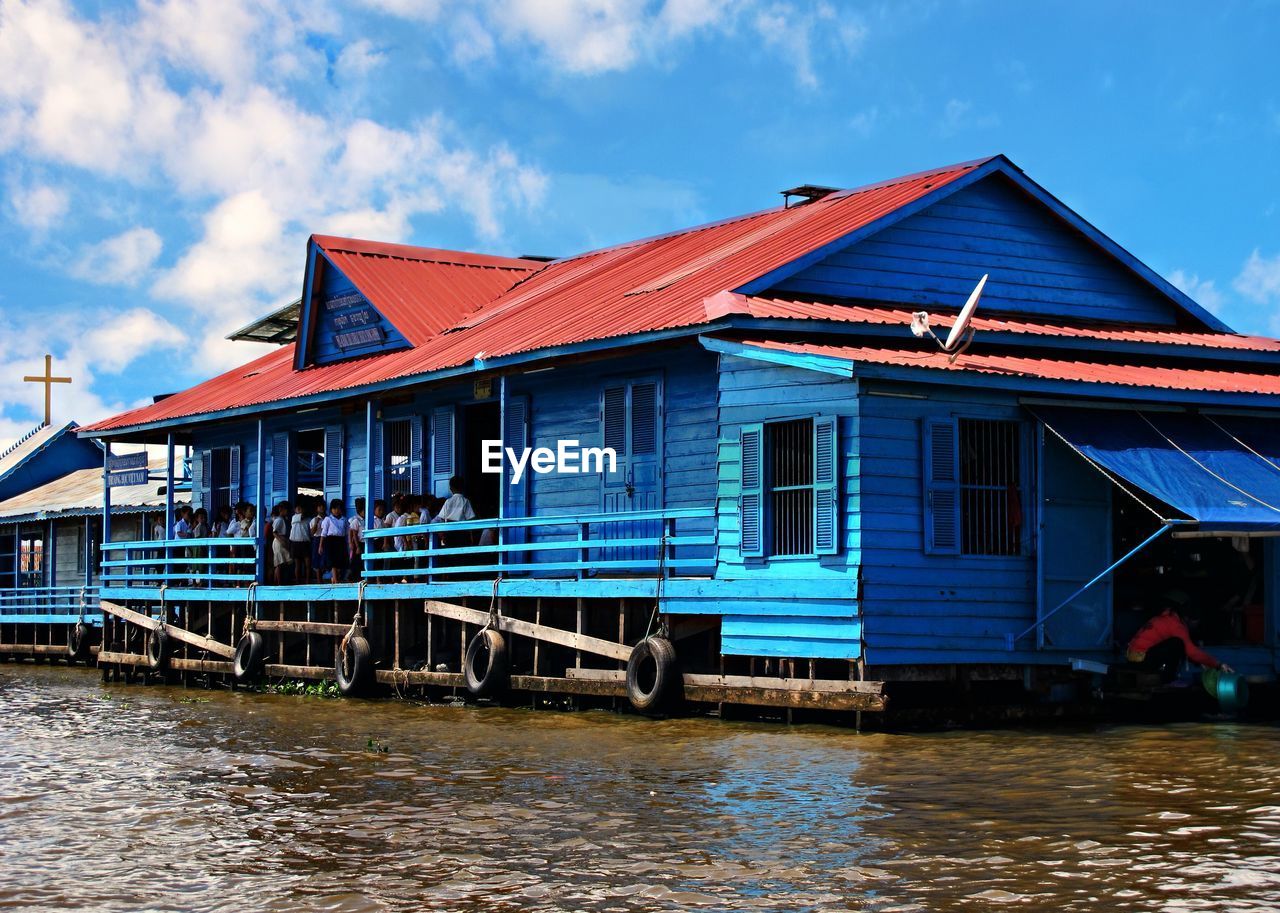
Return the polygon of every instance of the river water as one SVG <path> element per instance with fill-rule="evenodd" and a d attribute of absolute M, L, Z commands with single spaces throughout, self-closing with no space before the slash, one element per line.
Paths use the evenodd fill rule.
<path fill-rule="evenodd" d="M 653 721 L 599 712 L 561 713 L 102 685 L 91 672 L 52 667 L 0 666 L 0 908 L 127 911 L 712 910 L 1273 910 L 1280 906 L 1280 729 L 1213 724 L 895 735 L 700 719 Z"/>

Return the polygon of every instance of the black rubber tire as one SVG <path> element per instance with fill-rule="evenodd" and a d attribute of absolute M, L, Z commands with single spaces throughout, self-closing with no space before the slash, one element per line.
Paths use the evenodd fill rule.
<path fill-rule="evenodd" d="M 233 672 L 236 682 L 240 684 L 250 684 L 257 681 L 262 675 L 265 664 L 265 642 L 263 637 L 258 631 L 249 631 L 242 636 L 236 647 L 233 662 Z"/>
<path fill-rule="evenodd" d="M 648 637 L 634 647 L 628 659 L 626 673 L 626 685 L 627 697 L 634 708 L 641 713 L 655 713 L 671 708 L 682 693 L 682 683 L 675 648 L 669 640 L 663 637 Z"/>
<path fill-rule="evenodd" d="M 154 671 L 162 671 L 167 667 L 170 650 L 169 636 L 163 627 L 157 627 L 152 633 L 148 642 L 147 653 L 150 668 Z"/>
<path fill-rule="evenodd" d="M 480 631 L 472 638 L 465 652 L 463 664 L 464 677 L 468 690 L 477 697 L 491 696 L 505 691 L 510 685 L 510 659 L 505 639 L 499 631 L 488 628 Z"/>
<path fill-rule="evenodd" d="M 345 639 L 345 650 L 340 646 L 335 665 L 335 676 L 340 693 L 348 698 L 364 695 L 373 681 L 374 675 L 371 647 L 364 636 L 358 634 Z"/>
<path fill-rule="evenodd" d="M 93 637 L 91 627 L 83 622 L 77 622 L 68 629 L 67 655 L 69 664 L 89 660 Z"/>

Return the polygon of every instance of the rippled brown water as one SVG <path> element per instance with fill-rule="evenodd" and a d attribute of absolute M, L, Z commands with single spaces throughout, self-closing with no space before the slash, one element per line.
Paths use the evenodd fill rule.
<path fill-rule="evenodd" d="M 12 666 L 0 670 L 0 906 L 36 909 L 256 911 L 749 909 L 756 910 L 932 910 L 1012 908 L 1078 910 L 1268 910 L 1280 907 L 1280 729 L 1200 724 L 1082 731 L 861 735 L 833 728 L 727 723 L 704 719 L 658 722 L 601 713 L 560 714 L 101 685 L 86 671 Z"/>

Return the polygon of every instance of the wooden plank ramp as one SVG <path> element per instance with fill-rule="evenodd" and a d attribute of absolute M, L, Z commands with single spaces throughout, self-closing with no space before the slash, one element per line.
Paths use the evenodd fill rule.
<path fill-rule="evenodd" d="M 222 657 L 226 659 L 233 659 L 235 655 L 235 646 L 224 644 L 212 638 L 195 634 L 175 625 L 164 623 L 163 627 L 167 634 L 174 639 Z M 155 630 L 160 623 L 157 619 L 102 599 L 101 606 L 104 611 L 123 620 L 131 622 L 149 630 Z"/>
<path fill-rule="evenodd" d="M 622 644 L 502 615 L 498 615 L 496 626 L 499 631 L 520 635 L 620 661 L 627 661 L 632 651 L 632 647 Z M 433 600 L 426 600 L 425 611 L 432 615 L 483 626 L 490 620 L 490 612 Z"/>

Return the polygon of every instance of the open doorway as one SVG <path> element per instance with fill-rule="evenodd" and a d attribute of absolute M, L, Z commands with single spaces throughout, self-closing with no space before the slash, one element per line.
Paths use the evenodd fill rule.
<path fill-rule="evenodd" d="M 1193 638 L 1212 652 L 1214 646 L 1244 646 L 1265 644 L 1265 573 L 1264 538 L 1166 533 L 1117 570 L 1114 582 L 1114 630 L 1116 643 L 1123 647 L 1167 594 L 1184 594 L 1187 607 L 1184 612 Z M 1161 522 L 1143 505 L 1117 490 L 1113 502 L 1113 532 L 1116 554 L 1125 554 L 1157 530 Z"/>
<path fill-rule="evenodd" d="M 324 429 L 311 429 L 297 432 L 295 440 L 296 463 L 295 468 L 295 500 L 323 498 L 324 493 L 325 438 Z"/>
<path fill-rule="evenodd" d="M 482 473 L 483 459 L 483 440 L 501 440 L 500 406 L 497 401 L 469 404 L 462 408 L 462 440 L 461 467 L 466 486 L 466 492 L 478 518 L 498 518 L 501 495 L 502 473 Z"/>

